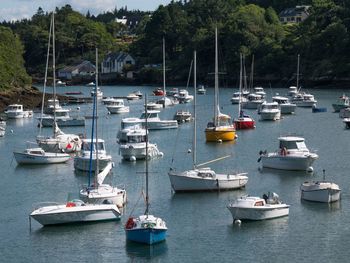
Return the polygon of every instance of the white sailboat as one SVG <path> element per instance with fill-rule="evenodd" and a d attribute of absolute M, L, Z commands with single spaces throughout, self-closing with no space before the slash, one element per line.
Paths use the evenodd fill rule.
<path fill-rule="evenodd" d="M 55 42 L 54 19 L 54 15 L 52 15 L 49 34 L 49 38 L 47 52 L 46 68 L 45 73 L 43 93 L 42 102 L 41 114 L 39 126 L 40 129 L 39 134 L 36 139 L 38 144 L 43 150 L 47 152 L 51 152 L 62 153 L 62 151 L 68 153 L 80 151 L 81 147 L 81 140 L 79 136 L 74 134 L 66 134 L 61 131 L 58 126 L 56 120 L 56 113 L 58 101 L 56 97 L 56 89 L 55 58 Z M 41 135 L 42 130 L 42 126 L 45 94 L 47 82 L 47 75 L 49 63 L 50 44 L 51 40 L 51 34 L 52 36 L 53 68 L 53 98 L 50 102 L 52 106 L 53 116 L 53 122 L 50 124 L 53 128 L 53 136 L 49 136 L 49 137 Z"/>
<path fill-rule="evenodd" d="M 45 152 L 42 148 L 36 147 L 34 148 L 28 148 L 23 151 L 19 152 L 20 151 L 15 151 L 13 152 L 15 159 L 16 160 L 18 164 L 54 164 L 67 162 L 70 158 L 70 155 L 66 153 L 59 153 Z"/>
<path fill-rule="evenodd" d="M 146 208 L 145 213 L 135 218 L 130 216 L 125 225 L 126 239 L 133 242 L 142 243 L 150 245 L 164 241 L 166 238 L 167 227 L 165 221 L 159 217 L 149 214 L 149 208 L 150 204 L 149 199 L 148 173 L 148 160 L 146 157 L 146 195 L 145 199 L 146 203 Z M 146 143 L 146 152 L 148 149 L 148 137 Z M 146 102 L 145 103 L 147 106 L 147 94 L 145 97 Z M 145 106 L 145 110 L 147 114 L 147 107 Z M 146 130 L 147 128 L 147 117 L 146 119 Z"/>
<path fill-rule="evenodd" d="M 168 174 L 172 187 L 175 192 L 188 191 L 197 191 L 220 190 L 228 190 L 232 189 L 243 188 L 246 184 L 248 180 L 246 173 L 224 174 L 218 174 L 210 168 L 199 168 L 199 167 L 218 160 L 228 157 L 228 156 L 211 161 L 201 164 L 197 164 L 196 155 L 196 94 L 194 97 L 194 122 L 193 155 L 192 154 L 193 162 L 193 169 L 182 172 L 178 172 L 171 168 Z M 194 87 L 196 87 L 196 51 L 193 56 L 195 61 L 194 66 Z"/>
<path fill-rule="evenodd" d="M 94 141 L 99 142 L 97 134 L 97 118 L 92 118 L 92 133 L 90 143 L 89 170 L 88 169 L 89 177 L 88 185 L 83 188 L 80 192 L 80 198 L 85 202 L 98 204 L 109 203 L 115 204 L 120 208 L 124 206 L 126 202 L 126 190 L 123 188 L 114 187 L 108 184 L 103 184 L 105 177 L 109 174 L 112 169 L 113 165 L 110 159 L 103 169 L 102 173 L 98 173 L 100 169 L 99 166 L 100 161 L 98 149 L 95 153 L 96 157 L 97 158 L 93 159 L 93 149 Z M 97 116 L 97 93 L 94 96 L 93 112 L 93 116 Z M 97 48 L 96 50 L 96 83 L 99 83 L 97 78 L 98 74 L 98 59 Z M 92 168 L 94 164 L 95 169 Z M 94 175 L 92 174 L 94 169 Z M 91 178 L 94 177 L 94 180 Z"/>

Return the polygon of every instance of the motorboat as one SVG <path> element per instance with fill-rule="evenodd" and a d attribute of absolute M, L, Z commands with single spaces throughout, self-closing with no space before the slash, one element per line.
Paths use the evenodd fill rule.
<path fill-rule="evenodd" d="M 244 93 L 237 91 L 239 92 L 234 92 L 230 100 L 232 104 L 239 104 L 241 100 L 241 104 L 242 103 L 247 101 L 247 98 L 242 94 Z"/>
<path fill-rule="evenodd" d="M 16 160 L 18 164 L 51 164 L 62 163 L 66 162 L 70 159 L 70 155 L 66 153 L 59 153 L 45 152 L 42 148 L 36 147 L 38 148 L 28 148 L 21 152 L 15 151 L 13 153 Z"/>
<path fill-rule="evenodd" d="M 47 106 L 48 107 L 44 108 L 44 113 L 46 114 L 50 114 L 50 115 L 54 114 L 54 111 L 58 111 L 62 109 L 62 108 L 59 103 L 59 100 L 56 98 L 52 98 L 54 99 L 48 99 L 47 102 Z"/>
<path fill-rule="evenodd" d="M 191 115 L 190 111 L 186 110 L 179 110 L 175 113 L 174 117 L 174 121 L 175 120 L 179 123 L 187 122 L 191 121 L 192 117 L 192 113 Z"/>
<path fill-rule="evenodd" d="M 174 97 L 175 98 L 171 98 L 163 96 L 163 97 L 156 101 L 156 104 L 158 104 L 162 106 L 162 108 L 169 107 L 169 106 L 173 106 L 179 103 L 179 101 Z"/>
<path fill-rule="evenodd" d="M 254 92 L 252 92 L 258 95 L 261 95 L 263 99 L 264 97 L 265 99 L 266 94 L 263 88 L 264 87 L 254 87 Z"/>
<path fill-rule="evenodd" d="M 197 94 L 203 95 L 206 94 L 206 90 L 204 86 L 205 85 L 199 85 L 197 89 Z"/>
<path fill-rule="evenodd" d="M 137 95 L 139 98 L 140 100 L 143 96 L 143 95 L 141 91 L 139 89 L 138 91 L 134 91 L 133 94 Z"/>
<path fill-rule="evenodd" d="M 318 155 L 309 151 L 305 144 L 305 139 L 301 137 L 293 136 L 287 136 L 283 137 L 279 137 L 279 150 L 275 152 L 267 153 L 267 151 L 260 151 L 260 157 L 258 161 L 261 161 L 263 167 L 270 168 L 286 170 L 296 170 L 313 171 L 312 165 L 314 161 L 318 158 Z"/>
<path fill-rule="evenodd" d="M 300 188 L 301 192 L 301 199 L 309 201 L 322 202 L 329 203 L 338 201 L 340 198 L 341 190 L 338 185 L 332 182 L 326 181 L 312 181 L 310 182 L 304 182 L 301 186 Z"/>
<path fill-rule="evenodd" d="M 189 170 L 182 172 L 177 172 L 172 170 L 168 173 L 172 188 L 175 192 L 210 191 L 217 191 L 237 189 L 244 188 L 248 181 L 247 173 L 218 174 L 210 168 L 197 168 Z"/>
<path fill-rule="evenodd" d="M 327 108 L 325 107 L 318 107 L 316 104 L 312 106 L 312 112 L 314 113 L 327 112 Z"/>
<path fill-rule="evenodd" d="M 261 220 L 272 219 L 287 216 L 289 215 L 289 206 L 281 201 L 276 193 L 269 192 L 268 195 L 264 194 L 263 197 L 247 196 L 243 196 L 237 199 L 232 203 L 227 206 L 228 209 L 231 213 L 234 222 L 237 220 Z"/>
<path fill-rule="evenodd" d="M 106 97 L 102 99 L 102 103 L 105 105 L 108 105 L 113 104 L 119 99 L 117 99 L 113 97 Z"/>
<path fill-rule="evenodd" d="M 165 96 L 166 95 L 166 91 L 165 93 L 162 88 L 158 88 L 154 90 L 153 93 L 155 96 Z"/>
<path fill-rule="evenodd" d="M 147 105 L 146 104 L 148 110 L 159 110 L 163 108 L 163 105 L 161 104 L 159 104 L 155 102 L 148 102 Z"/>
<path fill-rule="evenodd" d="M 56 86 L 66 86 L 66 82 L 64 82 L 60 80 L 59 79 L 56 83 Z"/>
<path fill-rule="evenodd" d="M 155 110 L 151 110 L 147 112 L 148 125 L 148 129 L 150 130 L 169 129 L 178 128 L 178 124 L 176 120 L 161 120 L 159 117 L 159 113 L 160 111 Z M 145 127 L 146 114 L 144 111 L 140 117 L 141 118 L 126 118 L 122 119 L 122 127 L 127 126 L 132 126 L 140 124 L 144 127 Z"/>
<path fill-rule="evenodd" d="M 146 158 L 145 167 L 146 165 L 146 174 L 145 172 L 146 180 L 146 185 L 145 200 L 146 206 L 144 214 L 137 217 L 130 216 L 125 224 L 125 228 L 126 240 L 150 245 L 164 241 L 166 238 L 167 227 L 165 221 L 161 218 L 150 214 L 149 182 L 148 177 L 148 158 Z M 146 152 L 148 152 L 148 136 L 146 136 Z M 147 104 L 147 95 L 145 99 L 145 104 Z M 145 111 L 147 117 L 147 109 L 145 105 Z M 146 131 L 148 127 L 147 125 L 148 123 L 146 119 Z"/>
<path fill-rule="evenodd" d="M 19 104 L 11 104 L 6 107 L 5 113 L 8 119 L 15 119 L 32 117 L 33 115 L 33 111 L 29 110 L 23 110 L 23 105 Z"/>
<path fill-rule="evenodd" d="M 350 118 L 344 118 L 343 121 L 344 125 L 345 123 L 345 128 L 348 129 L 350 129 Z"/>
<path fill-rule="evenodd" d="M 265 101 L 262 96 L 254 93 L 251 93 L 247 95 L 247 100 L 242 102 L 242 108 L 247 109 L 258 109 L 261 104 Z"/>
<path fill-rule="evenodd" d="M 103 97 L 103 93 L 100 88 L 101 87 L 96 87 L 95 85 L 91 91 L 91 96 L 93 97 L 95 94 L 96 92 L 97 98 L 101 98 Z"/>
<path fill-rule="evenodd" d="M 206 142 L 215 142 L 234 141 L 236 138 L 236 131 L 234 126 L 231 122 L 231 119 L 229 115 L 220 112 L 219 97 L 219 83 L 218 60 L 218 50 L 217 27 L 215 30 L 215 87 L 214 94 L 215 92 L 214 101 L 214 116 L 212 121 L 208 123 L 205 130 Z"/>
<path fill-rule="evenodd" d="M 277 102 L 279 104 L 281 112 L 281 114 L 295 114 L 296 104 L 291 103 L 287 97 L 279 96 L 278 95 L 273 97 L 272 96 L 272 101 L 275 102 Z"/>
<path fill-rule="evenodd" d="M 76 223 L 81 223 L 101 221 L 114 220 L 120 220 L 121 214 L 118 208 L 115 204 L 92 204 L 86 203 L 81 200 L 77 199 L 73 199 L 64 204 L 54 203 L 43 203 L 39 204 L 39 207 L 35 208 L 33 212 L 29 216 L 44 226 L 51 225 L 63 224 Z"/>
<path fill-rule="evenodd" d="M 332 104 L 332 106 L 334 110 L 334 112 L 340 112 L 341 109 L 348 108 L 350 105 L 349 97 L 344 94 L 338 98 L 337 102 Z"/>
<path fill-rule="evenodd" d="M 246 129 L 251 129 L 255 128 L 255 121 L 248 115 L 244 114 L 243 110 L 242 109 L 242 103 L 243 99 L 245 99 L 243 96 L 242 88 L 243 84 L 243 57 L 241 53 L 240 58 L 240 76 L 239 89 L 238 96 L 238 110 L 239 114 L 238 118 L 234 119 L 234 123 L 235 129 L 239 130 Z M 232 98 L 231 101 L 232 103 Z"/>
<path fill-rule="evenodd" d="M 102 139 L 98 139 L 96 144 L 96 140 L 93 140 L 93 144 L 91 139 L 83 139 L 82 142 L 82 146 L 81 150 L 80 155 L 74 157 L 74 166 L 75 170 L 88 171 L 90 170 L 90 150 L 93 150 L 92 151 L 92 170 L 95 171 L 96 165 L 96 156 L 98 156 L 99 167 L 99 171 L 102 171 L 112 160 L 112 156 L 107 154 L 105 148 L 105 141 Z M 91 144 L 93 148 L 91 149 Z"/>
<path fill-rule="evenodd" d="M 147 133 L 146 129 L 144 129 L 138 126 L 134 126 L 134 127 L 121 130 L 118 136 L 118 142 L 120 145 L 119 151 L 124 160 L 135 161 L 141 159 L 151 158 L 158 157 L 162 157 L 163 153 L 159 151 L 156 144 L 148 143 L 148 151 L 146 154 L 146 139 Z"/>
<path fill-rule="evenodd" d="M 141 96 L 141 97 L 135 93 L 129 93 L 126 97 L 127 100 L 138 100 L 142 97 L 142 93 Z"/>
<path fill-rule="evenodd" d="M 188 103 L 192 101 L 193 99 L 193 95 L 190 95 L 188 91 L 185 89 L 180 89 L 178 95 L 178 99 L 179 103 Z"/>
<path fill-rule="evenodd" d="M 259 112 L 261 121 L 262 120 L 274 120 L 272 121 L 279 120 L 281 117 L 281 110 L 279 104 L 276 102 L 270 102 L 272 103 L 266 102 L 266 101 L 261 104 Z"/>
<path fill-rule="evenodd" d="M 124 101 L 123 99 L 117 99 L 111 104 L 107 105 L 107 110 L 112 114 L 126 113 L 129 112 L 129 106 L 125 106 Z"/>
<path fill-rule="evenodd" d="M 295 86 L 290 86 L 287 93 L 287 96 L 292 97 L 296 96 L 298 93 L 298 88 Z"/>
<path fill-rule="evenodd" d="M 56 109 L 54 115 L 48 115 L 48 114 L 38 117 L 39 121 L 39 125 L 43 127 L 52 127 L 54 126 L 54 122 L 56 122 L 59 127 L 74 126 L 85 126 L 85 117 L 81 116 L 70 116 L 70 109 L 60 108 L 62 109 Z"/>
<path fill-rule="evenodd" d="M 89 83 L 85 85 L 88 87 L 94 87 L 97 85 L 93 82 L 89 82 Z"/>
<path fill-rule="evenodd" d="M 296 104 L 299 107 L 313 107 L 317 102 L 312 94 L 307 93 L 303 92 L 301 93 L 299 93 L 293 97 L 292 96 L 291 102 Z"/>
<path fill-rule="evenodd" d="M 168 90 L 166 95 L 170 97 L 172 97 L 177 98 L 179 95 L 179 89 L 177 88 L 173 88 L 170 90 Z"/>

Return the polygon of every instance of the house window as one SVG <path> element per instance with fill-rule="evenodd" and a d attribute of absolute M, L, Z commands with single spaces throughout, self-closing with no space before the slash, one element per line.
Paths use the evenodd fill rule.
<path fill-rule="evenodd" d="M 130 61 L 126 61 L 125 64 L 129 64 L 129 65 L 133 63 L 129 60 Z"/>
<path fill-rule="evenodd" d="M 301 20 L 302 22 L 301 17 L 297 17 L 296 20 L 297 22 L 301 22 Z"/>
<path fill-rule="evenodd" d="M 295 21 L 295 17 L 291 17 L 291 21 Z"/>

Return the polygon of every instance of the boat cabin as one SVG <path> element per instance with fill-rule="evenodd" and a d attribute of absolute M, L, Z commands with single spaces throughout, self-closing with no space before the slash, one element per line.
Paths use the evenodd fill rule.
<path fill-rule="evenodd" d="M 158 115 L 160 111 L 152 110 L 148 111 L 147 114 L 147 119 L 152 119 L 159 118 L 159 115 Z M 140 119 L 146 119 L 146 113 L 144 112 L 143 112 L 140 117 Z"/>
<path fill-rule="evenodd" d="M 279 146 L 280 149 L 284 149 L 284 148 L 289 151 L 302 151 L 309 152 L 308 148 L 306 146 L 304 138 L 300 137 L 289 136 L 287 137 L 280 137 L 279 140 L 280 143 Z"/>
<path fill-rule="evenodd" d="M 92 151 L 95 152 L 96 152 L 96 148 L 97 149 L 99 153 L 105 152 L 105 141 L 102 139 L 98 139 L 97 148 L 96 145 L 96 140 L 93 140 L 93 147 Z M 82 151 L 89 152 L 90 152 L 91 148 L 91 139 L 83 139 L 82 142 L 82 148 L 81 146 Z"/>
<path fill-rule="evenodd" d="M 261 109 L 259 110 L 269 110 L 276 109 L 278 110 L 279 108 L 279 104 L 277 102 L 267 103 L 265 102 L 261 104 Z"/>
<path fill-rule="evenodd" d="M 279 96 L 274 96 L 273 98 L 272 96 L 272 101 L 275 102 L 277 102 L 279 104 L 287 104 L 289 103 L 289 99 L 285 97 Z"/>
<path fill-rule="evenodd" d="M 216 178 L 216 173 L 212 170 L 209 168 L 204 168 L 199 170 L 198 169 L 197 174 L 198 176 L 204 178 Z"/>
<path fill-rule="evenodd" d="M 6 109 L 6 111 L 23 111 L 23 105 L 19 104 L 10 104 L 12 105 L 8 105 Z"/>
<path fill-rule="evenodd" d="M 146 142 L 146 130 L 144 129 L 134 129 L 136 130 L 131 130 L 126 134 L 127 138 L 126 142 L 129 143 L 141 143 Z"/>
<path fill-rule="evenodd" d="M 259 101 L 263 99 L 262 95 L 258 94 L 251 93 L 253 94 L 249 94 L 247 97 L 248 101 Z"/>

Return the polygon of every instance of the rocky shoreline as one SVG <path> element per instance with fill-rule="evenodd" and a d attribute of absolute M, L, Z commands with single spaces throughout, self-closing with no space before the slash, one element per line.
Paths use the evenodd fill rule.
<path fill-rule="evenodd" d="M 13 104 L 22 104 L 25 109 L 29 109 L 33 110 L 42 108 L 41 107 L 42 101 L 42 97 L 43 93 L 38 90 L 38 89 L 34 87 L 31 87 L 27 88 L 13 88 L 12 90 L 8 91 L 4 91 L 0 92 L 0 112 L 4 112 L 5 109 L 8 105 Z M 62 102 L 68 101 L 70 97 L 59 95 L 56 97 Z M 45 101 L 47 101 L 47 99 L 52 96 L 46 96 Z"/>

